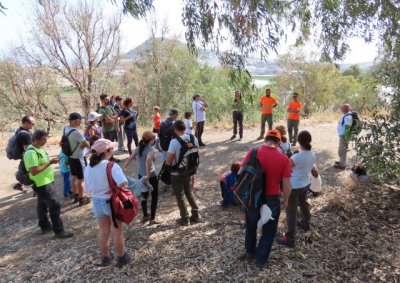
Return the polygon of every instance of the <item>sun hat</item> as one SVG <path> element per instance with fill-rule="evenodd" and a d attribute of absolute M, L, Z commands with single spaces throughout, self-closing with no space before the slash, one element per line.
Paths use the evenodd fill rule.
<path fill-rule="evenodd" d="M 91 149 L 95 150 L 95 152 L 100 154 L 105 152 L 109 149 L 112 148 L 114 149 L 118 147 L 118 142 L 111 142 L 110 140 L 104 139 L 98 139 L 91 147 Z"/>
<path fill-rule="evenodd" d="M 94 121 L 103 115 L 96 112 L 92 111 L 94 112 L 90 112 L 88 115 L 88 122 L 90 122 Z"/>
<path fill-rule="evenodd" d="M 281 133 L 277 130 L 271 130 L 267 133 L 266 137 L 274 137 L 279 139 L 280 141 L 281 139 Z"/>
<path fill-rule="evenodd" d="M 143 131 L 142 138 L 147 141 L 148 141 L 155 138 L 155 135 L 150 131 L 145 131 L 144 133 Z"/>
<path fill-rule="evenodd" d="M 80 119 L 78 120 L 82 120 L 83 118 L 81 114 L 77 112 L 72 112 L 74 113 L 70 113 L 69 116 L 68 120 L 71 121 L 76 120 Z"/>

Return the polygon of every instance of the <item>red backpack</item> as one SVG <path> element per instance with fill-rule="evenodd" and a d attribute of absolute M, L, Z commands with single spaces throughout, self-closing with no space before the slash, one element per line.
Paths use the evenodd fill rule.
<path fill-rule="evenodd" d="M 112 176 L 112 168 L 115 162 L 108 162 L 106 171 L 107 173 L 107 177 L 110 188 L 111 194 L 110 203 L 111 207 L 112 217 L 115 228 L 118 228 L 117 221 L 115 220 L 119 220 L 123 222 L 128 224 L 132 222 L 137 214 L 139 206 L 138 200 L 132 193 L 132 192 L 126 189 L 119 188 L 115 182 Z"/>

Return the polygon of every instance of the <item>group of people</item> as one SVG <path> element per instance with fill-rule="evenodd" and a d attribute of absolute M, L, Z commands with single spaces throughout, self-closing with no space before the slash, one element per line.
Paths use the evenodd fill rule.
<path fill-rule="evenodd" d="M 162 161 L 170 174 L 170 182 L 180 213 L 178 224 L 184 226 L 201 222 L 198 205 L 192 190 L 193 184 L 193 177 L 197 170 L 200 147 L 205 146 L 202 137 L 208 104 L 197 93 L 193 97 L 192 107 L 195 121 L 191 121 L 192 112 L 185 112 L 183 121 L 178 119 L 179 113 L 177 109 L 170 109 L 166 119 L 161 121 L 159 106 L 153 107 L 153 129 L 142 133 L 140 141 L 137 132 L 138 111 L 134 110 L 132 99 L 116 97 L 114 106 L 107 94 L 101 94 L 100 99 L 101 104 L 98 110 L 88 115 L 85 130 L 81 131 L 83 117 L 78 113 L 71 113 L 68 118 L 69 124 L 63 129 L 63 137 L 60 144 L 62 149 L 59 156 L 50 158 L 43 148 L 47 141 L 48 133 L 42 130 L 31 131 L 35 125 L 35 119 L 31 116 L 23 117 L 21 126 L 15 134 L 19 150 L 23 153 L 22 162 L 33 182 L 32 188 L 36 194 L 39 225 L 43 234 L 53 231 L 57 238 L 70 238 L 74 234 L 65 230 L 60 215 L 60 204 L 56 196 L 56 189 L 54 185 L 54 171 L 51 165 L 58 163 L 63 177 L 64 197 L 71 198 L 81 206 L 92 202 L 94 216 L 98 223 L 101 258 L 98 266 L 106 266 L 112 263 L 114 254 L 110 252 L 110 237 L 112 237 L 117 259 L 117 266 L 122 267 L 131 260 L 124 243 L 123 223 L 119 220 L 117 225 L 113 225 L 110 203 L 110 187 L 107 177 L 107 164 L 114 160 L 111 175 L 118 187 L 127 188 L 127 167 L 132 160 L 137 160 L 138 167 L 137 177 L 152 186 L 151 192 L 144 193 L 141 204 L 143 215 L 142 223 L 159 224 L 156 218 L 159 180 L 155 165 L 156 155 L 159 150 Z M 264 173 L 264 183 L 262 203 L 268 205 L 272 213 L 272 219 L 262 226 L 262 234 L 257 246 L 257 224 L 260 218 L 260 210 L 249 211 L 246 215 L 245 253 L 242 259 L 255 259 L 258 266 L 262 267 L 267 263 L 274 238 L 279 244 L 294 247 L 297 227 L 307 231 L 310 227 L 310 207 L 307 201 L 307 193 L 310 187 L 311 174 L 318 175 L 315 167 L 316 157 L 311 145 L 312 139 L 311 134 L 307 131 L 298 132 L 301 107 L 297 93 L 293 93 L 293 99 L 288 106 L 288 121 L 289 139 L 286 138 L 286 129 L 282 125 L 273 129 L 273 109 L 279 105 L 269 89 L 260 101 L 261 111 L 261 128 L 260 137 L 265 143 L 257 148 L 257 159 Z M 242 168 L 251 156 L 251 149 L 241 163 L 232 163 L 231 172 L 221 177 L 222 208 L 235 203 L 233 193 L 234 186 Z M 346 166 L 345 160 L 351 125 L 350 106 L 346 104 L 341 107 L 343 115 L 338 124 L 338 131 L 340 138 L 339 154 L 340 160 L 335 164 L 335 168 L 342 169 Z M 245 106 L 240 91 L 236 91 L 234 101 L 232 105 L 234 128 L 233 140 L 237 137 L 237 125 L 239 125 L 239 138 L 243 139 L 243 117 Z M 114 151 L 123 148 L 120 143 L 122 131 L 126 136 L 128 141 L 127 145 L 130 156 L 121 168 L 113 155 Z M 286 210 L 287 229 L 283 237 L 276 237 L 281 208 Z M 301 209 L 301 220 L 297 219 L 297 207 Z M 146 205 L 151 195 L 150 214 Z M 269 132 L 264 136 L 266 122 L 268 122 Z M 291 146 L 296 144 L 300 145 L 295 153 Z M 185 196 L 191 208 L 191 214 L 187 208 Z M 132 151 L 131 142 L 135 141 L 136 149 Z M 91 196 L 85 196 L 85 192 Z"/>

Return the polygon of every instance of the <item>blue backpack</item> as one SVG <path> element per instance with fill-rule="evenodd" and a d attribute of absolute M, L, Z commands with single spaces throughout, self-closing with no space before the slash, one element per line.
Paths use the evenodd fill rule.
<path fill-rule="evenodd" d="M 251 155 L 245 166 L 242 169 L 234 186 L 234 199 L 237 204 L 240 205 L 243 211 L 247 212 L 250 210 L 257 209 L 261 207 L 262 193 L 264 189 L 264 185 L 265 175 L 261 167 L 257 158 L 257 148 L 253 148 L 251 154 Z"/>

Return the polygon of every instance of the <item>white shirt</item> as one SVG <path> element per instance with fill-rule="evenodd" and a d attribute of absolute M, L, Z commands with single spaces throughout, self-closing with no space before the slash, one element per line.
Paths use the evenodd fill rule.
<path fill-rule="evenodd" d="M 311 171 L 313 167 L 316 162 L 316 157 L 313 151 L 302 150 L 298 153 L 291 156 L 291 158 L 296 165 L 292 168 L 292 178 L 291 176 L 292 189 L 299 189 L 305 187 L 311 183 Z"/>
<path fill-rule="evenodd" d="M 349 113 L 343 114 L 338 123 L 337 128 L 337 132 L 339 136 L 343 136 L 345 132 L 345 126 L 351 126 L 353 121 L 353 119 L 351 113 L 352 112 L 347 112 Z"/>
<path fill-rule="evenodd" d="M 277 146 L 277 150 L 282 153 L 286 154 L 287 151 L 291 149 L 291 146 L 289 142 L 285 142 L 287 143 L 281 141 L 280 145 L 279 146 L 278 148 Z"/>
<path fill-rule="evenodd" d="M 91 197 L 96 198 L 108 199 L 111 197 L 109 192 L 110 188 L 107 177 L 106 168 L 108 161 L 103 159 L 100 163 L 93 167 L 87 166 L 85 169 L 84 173 L 85 191 L 90 193 Z M 122 183 L 127 182 L 127 180 L 121 168 L 118 164 L 114 164 L 112 168 L 112 176 L 117 185 L 121 185 Z"/>
<path fill-rule="evenodd" d="M 180 151 L 181 149 L 181 145 L 177 139 L 176 138 L 172 140 L 171 141 L 169 146 L 168 153 L 176 154 L 175 155 L 172 165 L 172 166 L 177 164 L 179 160 Z M 180 136 L 181 139 L 187 142 L 190 141 L 190 136 L 186 134 Z M 194 137 L 194 143 L 197 148 L 199 148 L 199 146 L 198 141 L 196 137 Z"/>
<path fill-rule="evenodd" d="M 201 109 L 204 105 L 205 104 L 201 101 L 194 101 L 192 104 L 193 111 L 195 120 L 197 122 L 202 122 L 206 120 L 206 111 Z"/>
<path fill-rule="evenodd" d="M 185 119 L 185 124 L 186 128 L 185 133 L 188 134 L 188 135 L 193 133 L 192 129 L 193 125 L 192 127 L 192 121 L 189 119 Z"/>

